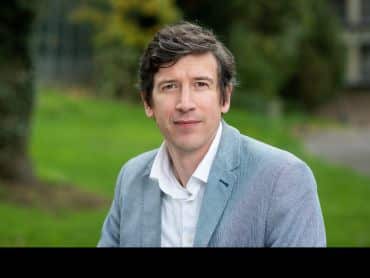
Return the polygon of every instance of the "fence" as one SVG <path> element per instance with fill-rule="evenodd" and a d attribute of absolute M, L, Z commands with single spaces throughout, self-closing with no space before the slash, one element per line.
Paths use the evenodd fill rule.
<path fill-rule="evenodd" d="M 89 28 L 86 24 L 81 24 L 73 23 L 70 17 L 70 13 L 78 6 L 79 1 L 67 0 L 50 0 L 42 2 L 45 4 L 41 8 L 37 19 L 34 26 L 34 33 L 32 41 L 32 53 L 34 64 L 36 83 L 41 84 L 78 85 L 87 85 L 91 82 L 93 70 L 91 39 L 91 32 Z"/>

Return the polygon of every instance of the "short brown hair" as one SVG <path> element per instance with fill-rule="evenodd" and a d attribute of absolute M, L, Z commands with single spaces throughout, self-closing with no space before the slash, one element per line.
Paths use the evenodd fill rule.
<path fill-rule="evenodd" d="M 158 72 L 159 68 L 166 66 L 167 67 L 173 65 L 181 58 L 187 55 L 194 54 L 212 53 L 216 59 L 218 66 L 218 80 L 221 92 L 221 102 L 224 103 L 226 96 L 226 87 L 229 85 L 235 85 L 236 81 L 235 62 L 232 54 L 215 36 L 211 31 L 200 26 L 189 22 L 184 21 L 173 25 L 168 25 L 156 33 L 154 37 L 145 50 L 140 60 L 139 73 L 139 86 L 144 95 L 144 99 L 150 107 L 152 104 L 152 94 L 154 79 L 154 75 Z"/>

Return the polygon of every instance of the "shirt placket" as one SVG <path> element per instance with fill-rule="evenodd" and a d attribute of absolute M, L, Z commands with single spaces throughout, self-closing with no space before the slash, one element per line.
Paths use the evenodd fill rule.
<path fill-rule="evenodd" d="M 192 204 L 193 201 L 187 200 L 183 200 L 182 203 L 182 221 L 183 219 L 182 228 L 183 226 L 182 233 L 182 246 L 187 247 L 191 247 L 193 244 L 193 227 L 192 223 L 194 216 Z"/>

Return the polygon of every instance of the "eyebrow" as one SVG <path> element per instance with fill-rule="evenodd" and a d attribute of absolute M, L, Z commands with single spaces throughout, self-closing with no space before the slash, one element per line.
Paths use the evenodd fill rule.
<path fill-rule="evenodd" d="M 169 83 L 173 83 L 177 82 L 177 80 L 171 79 L 169 80 L 164 80 L 160 81 L 157 85 L 157 87 L 159 87 L 164 84 Z"/>
<path fill-rule="evenodd" d="M 205 76 L 199 76 L 201 77 L 197 77 L 193 79 L 198 81 L 201 80 L 206 80 L 212 83 L 213 85 L 214 81 L 212 78 Z"/>
<path fill-rule="evenodd" d="M 206 80 L 212 83 L 214 83 L 214 80 L 212 78 L 205 76 L 198 76 L 200 77 L 196 77 L 193 79 L 197 81 L 202 80 Z M 179 81 L 175 79 L 169 79 L 167 80 L 163 80 L 158 83 L 157 86 L 161 86 L 162 84 L 169 83 L 174 83 Z"/>

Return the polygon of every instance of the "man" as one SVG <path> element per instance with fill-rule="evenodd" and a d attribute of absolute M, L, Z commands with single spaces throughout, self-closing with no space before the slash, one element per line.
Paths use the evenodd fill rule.
<path fill-rule="evenodd" d="M 104 223 L 98 246 L 147 247 L 176 247 L 181 246 L 208 247 L 260 247 L 311 246 L 322 247 L 326 245 L 325 230 L 314 177 L 307 165 L 293 155 L 243 135 L 222 120 L 222 114 L 228 112 L 235 78 L 234 57 L 211 32 L 199 26 L 186 22 L 164 27 L 157 33 L 143 54 L 140 65 L 140 87 L 146 115 L 155 121 L 164 138 L 160 148 L 135 157 L 125 164 L 118 177 L 113 203 Z"/>

